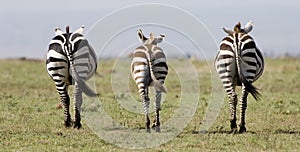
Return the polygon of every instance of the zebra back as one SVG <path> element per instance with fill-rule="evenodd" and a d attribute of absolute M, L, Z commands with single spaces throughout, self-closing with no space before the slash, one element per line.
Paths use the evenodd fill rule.
<path fill-rule="evenodd" d="M 253 38 L 248 34 L 252 29 L 252 22 L 250 21 L 243 29 L 242 29 L 240 23 L 236 24 L 233 31 L 224 28 L 224 31 L 229 34 L 221 41 L 220 45 L 220 49 L 217 56 L 215 60 L 215 66 L 220 77 L 225 83 L 227 77 L 226 73 L 232 73 L 228 75 L 230 76 L 234 75 L 233 73 L 237 73 L 237 85 L 241 85 L 241 82 L 245 87 L 246 91 L 250 92 L 255 99 L 258 100 L 260 95 L 257 88 L 252 85 L 252 83 L 259 78 L 262 74 L 264 67 L 264 62 L 262 54 L 257 47 Z"/>
<path fill-rule="evenodd" d="M 49 49 L 47 55 L 47 61 L 46 59 L 47 69 L 48 73 L 56 83 L 57 88 L 63 88 L 69 85 L 76 83 L 85 94 L 89 96 L 96 96 L 96 93 L 92 90 L 86 85 L 85 80 L 89 79 L 95 72 L 97 67 L 96 59 L 96 55 L 93 49 L 89 44 L 82 34 L 81 34 L 83 30 L 83 26 L 71 34 L 67 25 L 66 29 L 66 33 L 63 33 L 58 27 L 55 32 L 56 36 L 49 42 Z"/>
<path fill-rule="evenodd" d="M 168 74 L 168 67 L 166 63 L 166 58 L 163 50 L 159 47 L 156 44 L 161 42 L 164 36 L 165 35 L 160 35 L 159 37 L 155 38 L 153 37 L 153 33 L 150 33 L 150 38 L 146 38 L 143 34 L 141 30 L 139 28 L 138 33 L 140 39 L 144 44 L 144 45 L 137 47 L 133 54 L 133 59 L 131 65 L 131 72 L 134 80 L 137 84 L 139 88 L 140 92 L 146 87 L 147 87 L 151 84 L 153 84 L 157 90 L 167 93 L 167 92 L 166 88 L 161 84 L 163 84 L 167 74 Z"/>

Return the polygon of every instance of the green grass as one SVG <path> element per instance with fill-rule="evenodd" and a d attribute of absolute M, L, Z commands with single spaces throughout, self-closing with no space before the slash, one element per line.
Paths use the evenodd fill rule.
<path fill-rule="evenodd" d="M 285 58 L 283 59 L 267 59 L 264 74 L 254 85 L 259 88 L 263 96 L 261 101 L 255 101 L 252 96 L 248 96 L 248 107 L 246 113 L 246 121 L 247 133 L 233 135 L 228 133 L 229 129 L 229 121 L 228 102 L 226 97 L 220 113 L 215 122 L 205 134 L 195 134 L 199 129 L 201 121 L 205 113 L 211 93 L 211 74 L 206 62 L 198 61 L 192 61 L 198 76 L 200 95 L 197 109 L 195 114 L 192 119 L 178 136 L 170 141 L 152 149 L 147 149 L 147 151 L 264 151 L 300 151 L 300 59 Z M 89 129 L 83 117 L 83 128 L 79 130 L 63 127 L 63 110 L 56 108 L 59 98 L 53 81 L 47 76 L 44 62 L 12 60 L 0 60 L 0 67 L 0 151 L 129 151 L 130 149 L 121 148 L 102 140 Z M 111 79 L 113 75 L 118 75 L 119 69 L 113 70 L 115 61 L 100 61 L 98 71 L 100 75 L 94 78 L 102 108 L 116 121 L 127 128 L 138 129 L 144 129 L 144 115 L 127 111 L 115 99 L 126 99 L 123 94 L 115 95 L 112 90 Z M 168 93 L 165 97 L 166 99 L 162 106 L 161 117 L 162 124 L 169 119 L 176 111 L 180 106 L 181 89 L 179 77 L 176 74 L 175 67 L 170 69 L 170 73 L 167 78 L 166 85 L 168 89 Z M 128 92 L 133 96 L 129 99 L 139 99 L 136 87 L 130 78 L 128 78 L 129 83 Z M 83 102 L 83 110 L 91 110 L 87 104 L 89 102 Z M 173 63 L 181 64 L 184 60 L 179 60 Z"/>

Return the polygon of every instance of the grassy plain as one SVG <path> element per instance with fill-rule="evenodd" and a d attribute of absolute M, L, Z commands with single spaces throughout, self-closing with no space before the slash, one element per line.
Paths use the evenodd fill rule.
<path fill-rule="evenodd" d="M 201 134 L 196 133 L 199 129 L 200 123 L 205 113 L 211 93 L 211 71 L 208 67 L 206 62 L 202 61 L 192 61 L 198 79 L 200 92 L 199 100 L 196 112 L 191 120 L 180 134 L 172 140 L 166 143 L 152 149 L 146 149 L 146 151 L 300 151 L 300 59 L 283 58 L 281 59 L 267 59 L 264 74 L 254 85 L 259 88 L 262 95 L 262 101 L 255 101 L 250 95 L 248 98 L 248 107 L 246 113 L 246 121 L 247 133 L 233 135 L 228 133 L 229 129 L 229 121 L 228 102 L 226 97 L 224 97 L 224 103 L 217 119 L 210 128 L 207 133 Z M 71 128 L 65 128 L 63 125 L 63 113 L 62 109 L 57 109 L 56 106 L 59 100 L 53 81 L 47 75 L 44 62 L 37 61 L 9 60 L 0 60 L 0 151 L 127 151 L 131 150 L 116 146 L 100 139 L 85 123 L 85 117 L 82 119 L 83 127 L 79 130 Z M 112 90 L 112 76 L 118 74 L 118 70 L 114 69 L 115 61 L 109 60 L 99 62 L 98 72 L 101 76 L 97 76 L 93 79 L 101 102 L 102 107 L 111 117 L 122 125 L 129 128 L 140 129 L 144 128 L 144 118 L 142 114 L 132 113 L 121 107 L 115 99 L 124 97 L 120 94 L 116 95 Z M 166 85 L 168 89 L 168 93 L 162 106 L 161 117 L 162 124 L 170 118 L 170 114 L 174 113 L 179 106 L 179 101 L 181 89 L 180 82 L 174 67 L 170 69 L 170 73 L 166 81 Z M 138 93 L 132 81 L 129 81 L 128 90 L 132 94 L 133 98 L 138 99 Z M 83 110 L 89 106 L 83 103 Z M 177 64 L 184 61 L 178 60 Z"/>

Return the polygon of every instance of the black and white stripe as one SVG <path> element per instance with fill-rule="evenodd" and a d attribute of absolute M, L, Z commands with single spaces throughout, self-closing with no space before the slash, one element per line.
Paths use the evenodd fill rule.
<path fill-rule="evenodd" d="M 164 53 L 162 49 L 156 45 L 162 41 L 165 35 L 161 35 L 155 38 L 154 39 L 152 31 L 149 38 L 146 38 L 140 29 L 138 29 L 138 33 L 139 39 L 143 42 L 142 46 L 137 47 L 133 54 L 133 59 L 131 65 L 131 74 L 133 79 L 137 85 L 139 90 L 140 96 L 142 100 L 142 105 L 143 105 L 146 123 L 146 128 L 149 133 L 150 129 L 150 120 L 148 115 L 150 100 L 148 96 L 148 87 L 153 84 L 156 90 L 156 95 L 154 105 L 155 110 L 156 114 L 152 128 L 153 127 L 158 133 L 160 130 L 160 125 L 159 116 L 161 97 L 161 93 L 164 92 L 166 93 L 166 90 L 163 84 L 168 73 L 168 67 L 166 63 L 166 58 Z"/>
<path fill-rule="evenodd" d="M 241 96 L 239 101 L 240 105 L 241 112 L 240 117 L 240 128 L 239 132 L 241 133 L 246 131 L 245 122 L 245 113 L 247 106 L 247 96 L 249 91 L 256 100 L 259 100 L 260 95 L 256 88 L 251 84 L 255 81 L 262 75 L 264 67 L 264 60 L 262 54 L 256 45 L 253 38 L 248 34 L 252 29 L 253 25 L 252 20 L 246 24 L 246 26 L 242 29 L 240 23 L 236 24 L 233 31 L 229 29 L 223 29 L 228 35 L 221 41 L 220 45 L 220 49 L 216 57 L 215 62 L 215 67 L 218 74 L 228 95 L 229 99 L 230 118 L 231 128 L 232 132 L 236 132 L 237 128 L 236 121 L 236 114 L 237 96 L 235 92 L 235 86 L 242 86 L 242 91 Z"/>
<path fill-rule="evenodd" d="M 66 29 L 66 33 L 63 33 L 58 27 L 55 31 L 56 36 L 50 41 L 47 55 L 46 64 L 47 71 L 49 75 L 53 80 L 55 82 L 56 88 L 60 96 L 61 103 L 64 109 L 64 122 L 67 127 L 71 126 L 71 117 L 69 111 L 70 99 L 68 93 L 68 85 L 75 85 L 73 97 L 74 101 L 75 121 L 74 128 L 81 128 L 80 117 L 80 110 L 82 102 L 82 91 L 87 95 L 93 97 L 97 95 L 86 85 L 85 81 L 89 79 L 95 72 L 97 67 L 97 62 L 95 53 L 93 49 L 88 42 L 81 33 L 83 32 L 83 26 L 71 34 L 69 31 L 69 27 L 67 25 Z"/>

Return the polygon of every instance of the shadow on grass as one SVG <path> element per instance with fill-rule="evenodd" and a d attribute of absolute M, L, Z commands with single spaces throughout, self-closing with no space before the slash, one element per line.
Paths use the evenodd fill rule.
<path fill-rule="evenodd" d="M 193 134 L 256 134 L 256 132 L 252 131 L 248 131 L 244 133 L 232 133 L 232 132 L 228 130 L 227 132 L 227 130 L 223 130 L 211 131 L 197 131 L 193 130 L 192 133 Z"/>
<path fill-rule="evenodd" d="M 280 129 L 276 130 L 274 134 L 296 134 L 300 135 L 300 131 L 294 130 L 285 130 Z"/>
<path fill-rule="evenodd" d="M 237 134 L 257 134 L 264 133 L 281 134 L 291 134 L 300 135 L 300 131 L 294 130 L 285 130 L 280 129 L 273 131 L 269 130 L 257 131 L 258 132 L 252 131 L 248 131 L 244 133 L 234 133 Z M 228 130 L 229 131 L 225 130 L 209 131 L 198 131 L 192 130 L 191 133 L 194 134 L 233 134 L 232 132 Z"/>

